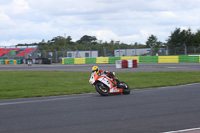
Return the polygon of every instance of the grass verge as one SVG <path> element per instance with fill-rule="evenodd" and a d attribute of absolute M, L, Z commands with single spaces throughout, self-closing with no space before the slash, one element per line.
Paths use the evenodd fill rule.
<path fill-rule="evenodd" d="M 0 99 L 24 98 L 27 97 L 40 97 L 45 96 L 62 95 L 79 94 L 83 93 L 96 92 L 93 86 L 90 85 L 88 80 L 89 80 L 91 72 L 40 72 L 14 71 L 8 72 L 0 71 Z M 119 79 L 128 83 L 131 88 L 134 89 L 148 88 L 155 87 L 170 86 L 186 84 L 200 82 L 200 72 L 139 72 L 133 73 L 117 72 L 116 75 Z"/>

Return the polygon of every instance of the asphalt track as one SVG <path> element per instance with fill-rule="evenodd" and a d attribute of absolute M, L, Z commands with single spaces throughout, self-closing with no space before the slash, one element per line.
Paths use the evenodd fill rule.
<path fill-rule="evenodd" d="M 139 63 L 137 68 L 133 68 L 117 69 L 115 66 L 115 64 L 91 64 L 73 65 L 63 65 L 59 64 L 45 65 L 37 65 L 33 64 L 32 66 L 29 66 L 25 64 L 17 65 L 0 65 L 0 71 L 91 71 L 91 69 L 93 65 L 97 65 L 102 69 L 110 71 L 121 72 L 144 72 L 163 71 L 200 71 L 200 63 Z"/>
<path fill-rule="evenodd" d="M 167 87 L 155 88 L 136 90 L 132 90 L 130 95 L 119 95 L 103 97 L 96 93 L 66 96 L 35 98 L 22 99 L 0 100 L 0 133 L 156 133 L 200 127 L 200 88 L 199 90 L 200 82 L 195 84 L 178 86 L 172 87 Z"/>
<path fill-rule="evenodd" d="M 103 97 L 96 93 L 88 94 L 64 96 L 18 99 L 0 100 L 0 133 L 103 133 L 157 133 L 187 129 L 200 127 L 200 83 L 195 84 L 170 87 L 155 88 L 136 90 L 132 90 L 130 95 L 120 95 L 105 97 Z M 173 64 L 138 64 L 138 68 L 116 69 L 114 64 L 97 64 L 102 69 L 118 72 L 140 72 L 163 71 L 200 71 L 200 65 L 197 63 L 189 63 Z M 30 66 L 24 65 L 0 65 L 0 71 L 91 71 L 91 67 L 96 64 L 76 65 L 67 65 L 53 64 L 51 65 L 34 65 Z"/>

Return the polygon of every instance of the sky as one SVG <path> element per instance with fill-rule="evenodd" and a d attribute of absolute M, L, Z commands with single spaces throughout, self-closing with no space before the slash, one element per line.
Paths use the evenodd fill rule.
<path fill-rule="evenodd" d="M 144 44 L 150 35 L 156 35 L 159 41 L 166 42 L 166 40 L 176 28 L 186 29 L 190 28 L 194 32 L 200 29 L 200 0 L 0 0 L 0 46 L 11 46 L 19 44 L 40 42 L 44 39 L 46 41 L 51 40 L 53 37 L 60 36 L 66 37 L 71 36 L 72 40 L 75 41 L 79 40 L 83 35 L 96 36 L 98 40 L 106 41 L 110 42 L 112 40 L 130 44 L 134 44 L 136 42 Z"/>

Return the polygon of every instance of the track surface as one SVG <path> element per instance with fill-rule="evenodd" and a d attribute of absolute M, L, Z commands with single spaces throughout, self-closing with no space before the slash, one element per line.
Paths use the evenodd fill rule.
<path fill-rule="evenodd" d="M 133 90 L 130 95 L 120 95 L 103 97 L 96 93 L 79 95 L 63 96 L 52 97 L 20 99 L 0 100 L 0 133 L 155 133 L 200 127 L 200 88 L 199 90 L 200 83 L 195 84 L 178 86 L 174 87 L 168 87 L 156 88 L 137 90 Z"/>
<path fill-rule="evenodd" d="M 157 133 L 169 131 L 173 131 L 192 128 L 196 128 L 200 127 L 200 83 L 196 84 L 172 87 L 152 88 L 153 89 L 132 90 L 131 95 L 120 95 L 105 97 L 99 96 L 99 93 L 91 94 L 64 96 L 18 99 L 4 100 L 0 100 L 0 133 L 77 133 L 132 133 Z M 46 65 L 34 65 L 30 66 L 24 65 L 0 65 L 0 71 L 91 71 L 91 67 L 94 65 L 98 65 L 102 69 L 118 72 L 141 72 L 164 71 L 200 71 L 200 64 L 196 63 L 162 64 L 141 63 L 143 64 L 138 64 L 138 68 L 118 69 L 115 68 L 115 64 L 96 64 L 74 65 L 62 65 L 58 64 Z"/>
<path fill-rule="evenodd" d="M 74 65 L 63 65 L 59 64 L 45 65 L 35 65 L 29 66 L 21 64 L 22 65 L 0 65 L 0 71 L 91 71 L 92 66 L 95 65 L 97 65 L 101 68 L 99 69 L 104 69 L 109 71 L 122 72 L 144 72 L 163 71 L 200 71 L 200 63 L 139 63 L 137 68 L 133 68 L 119 69 L 115 68 L 115 64 L 92 64 Z"/>

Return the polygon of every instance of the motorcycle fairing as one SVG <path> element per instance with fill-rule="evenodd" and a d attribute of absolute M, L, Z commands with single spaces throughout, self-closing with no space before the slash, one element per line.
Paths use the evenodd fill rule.
<path fill-rule="evenodd" d="M 110 81 L 104 77 L 99 78 L 98 80 L 110 88 L 112 87 Z"/>
<path fill-rule="evenodd" d="M 109 81 L 107 78 L 103 77 L 99 78 L 98 80 L 110 88 L 109 91 L 109 93 L 122 93 L 123 91 L 123 89 L 120 89 L 116 87 L 113 87 L 113 84 L 110 79 Z"/>
<path fill-rule="evenodd" d="M 92 72 L 91 77 L 89 81 L 92 85 L 95 83 L 98 77 L 97 73 L 93 73 Z"/>
<path fill-rule="evenodd" d="M 111 93 L 122 93 L 124 91 L 121 89 L 119 89 L 115 87 L 114 87 L 108 91 Z"/>

